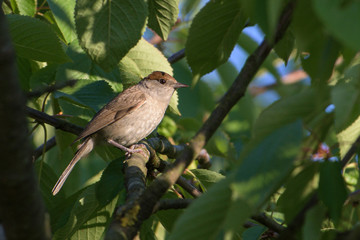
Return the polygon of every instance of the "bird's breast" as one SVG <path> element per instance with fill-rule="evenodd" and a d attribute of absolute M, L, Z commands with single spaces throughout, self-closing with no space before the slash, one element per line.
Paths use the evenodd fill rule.
<path fill-rule="evenodd" d="M 117 142 L 122 145 L 127 146 L 133 145 L 149 135 L 160 123 L 164 115 L 167 105 L 162 104 L 152 101 L 146 101 L 142 106 L 113 123 L 99 131 L 99 135 L 103 138 L 107 139 L 111 139 Z"/>

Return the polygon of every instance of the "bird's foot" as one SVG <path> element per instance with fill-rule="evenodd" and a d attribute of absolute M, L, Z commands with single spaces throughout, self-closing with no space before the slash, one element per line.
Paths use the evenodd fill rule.
<path fill-rule="evenodd" d="M 126 147 L 118 143 L 111 139 L 110 140 L 109 138 L 108 143 L 120 149 L 125 152 L 125 156 L 130 158 L 131 154 L 136 153 L 142 153 L 144 156 L 143 150 L 140 148 L 136 148 L 136 149 L 134 148 L 140 145 L 136 144 L 133 145 L 129 148 Z"/>

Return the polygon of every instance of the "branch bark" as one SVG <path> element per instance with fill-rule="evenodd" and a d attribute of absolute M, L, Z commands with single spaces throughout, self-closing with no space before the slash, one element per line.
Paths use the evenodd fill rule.
<path fill-rule="evenodd" d="M 35 174 L 30 156 L 30 147 L 27 137 L 27 124 L 25 110 L 26 103 L 19 84 L 16 72 L 15 59 L 15 54 L 13 50 L 8 32 L 6 21 L 3 11 L 0 11 L 0 92 L 0 144 L 2 151 L 2 155 L 0 163 L 0 218 L 4 227 L 5 233 L 7 239 L 50 239 L 50 231 L 49 222 L 46 220 L 44 207 L 36 179 Z"/>

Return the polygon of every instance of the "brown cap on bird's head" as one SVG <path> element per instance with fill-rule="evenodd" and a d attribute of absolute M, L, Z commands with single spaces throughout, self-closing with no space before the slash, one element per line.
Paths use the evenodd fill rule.
<path fill-rule="evenodd" d="M 154 71 L 146 77 L 145 76 L 144 80 L 156 80 L 160 82 L 161 84 L 170 83 L 172 84 L 175 89 L 184 87 L 188 87 L 188 85 L 177 82 L 175 78 L 174 78 L 170 75 L 164 72 L 160 71 Z"/>

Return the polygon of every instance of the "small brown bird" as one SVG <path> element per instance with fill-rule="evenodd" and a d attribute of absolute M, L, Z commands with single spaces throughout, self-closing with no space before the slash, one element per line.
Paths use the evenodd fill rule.
<path fill-rule="evenodd" d="M 178 82 L 173 77 L 166 73 L 158 71 L 155 71 L 141 81 L 137 84 L 123 91 L 102 108 L 93 118 L 75 140 L 76 141 L 84 139 L 77 152 L 56 183 L 52 191 L 53 195 L 57 194 L 61 188 L 75 165 L 79 160 L 90 152 L 98 141 L 105 141 L 129 153 L 133 153 L 137 151 L 126 147 L 128 147 L 138 142 L 149 135 L 158 125 L 161 121 L 168 106 L 171 98 L 176 89 L 189 86 Z"/>

